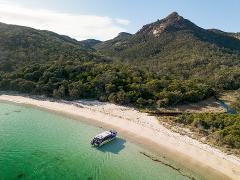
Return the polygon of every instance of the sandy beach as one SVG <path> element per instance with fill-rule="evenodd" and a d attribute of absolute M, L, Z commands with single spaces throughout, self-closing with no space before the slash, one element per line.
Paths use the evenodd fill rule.
<path fill-rule="evenodd" d="M 204 175 L 208 179 L 212 179 L 212 177 L 217 177 L 217 179 L 240 179 L 240 159 L 232 155 L 228 155 L 206 144 L 204 144 L 185 135 L 179 134 L 168 129 L 161 125 L 156 117 L 138 111 L 132 108 L 120 106 L 114 104 L 95 101 L 54 101 L 50 99 L 46 99 L 37 97 L 29 97 L 14 95 L 0 95 L 0 101 L 6 101 L 26 105 L 32 106 L 43 109 L 62 114 L 73 118 L 79 120 L 85 119 L 89 123 L 105 128 L 113 128 L 119 131 L 120 136 L 122 136 L 137 143 L 171 158 L 191 169 Z"/>

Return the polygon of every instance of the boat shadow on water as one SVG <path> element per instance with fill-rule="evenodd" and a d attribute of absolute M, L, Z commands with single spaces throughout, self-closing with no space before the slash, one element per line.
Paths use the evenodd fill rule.
<path fill-rule="evenodd" d="M 96 148 L 100 151 L 105 153 L 108 152 L 112 153 L 117 154 L 125 148 L 125 145 L 124 145 L 126 142 L 127 141 L 121 138 L 117 137 L 116 139 L 98 148 Z"/>

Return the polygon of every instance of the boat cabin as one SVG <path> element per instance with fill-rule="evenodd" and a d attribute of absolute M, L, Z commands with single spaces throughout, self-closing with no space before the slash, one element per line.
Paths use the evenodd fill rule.
<path fill-rule="evenodd" d="M 116 131 L 110 130 L 108 131 L 106 131 L 101 133 L 94 137 L 92 141 L 91 142 L 92 145 L 96 147 L 98 147 L 102 146 L 102 145 L 107 143 L 111 141 L 116 137 L 117 133 Z"/>

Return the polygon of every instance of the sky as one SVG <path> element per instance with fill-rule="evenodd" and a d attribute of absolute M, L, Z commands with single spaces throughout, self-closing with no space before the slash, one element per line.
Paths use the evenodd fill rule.
<path fill-rule="evenodd" d="M 144 25 L 165 17 L 172 12 L 175 11 L 185 18 L 190 20 L 201 27 L 209 29 L 214 28 L 229 32 L 240 32 L 240 0 L 156 0 L 0 0 L 0 22 L 10 24 L 14 24 L 32 27 L 37 29 L 53 31 L 60 34 L 67 35 L 78 40 L 91 39 L 107 40 L 117 36 L 118 33 L 123 32 L 135 33 L 137 31 Z"/>

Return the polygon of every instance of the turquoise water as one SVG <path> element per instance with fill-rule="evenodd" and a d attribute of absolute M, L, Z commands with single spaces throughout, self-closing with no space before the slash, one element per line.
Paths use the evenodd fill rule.
<path fill-rule="evenodd" d="M 160 179 L 169 180 L 181 180 L 188 179 L 194 175 L 188 172 L 180 171 L 173 168 L 168 165 L 169 163 L 164 157 L 158 156 L 139 146 L 125 140 L 119 137 L 114 141 L 106 145 L 99 149 L 92 148 L 89 143 L 92 137 L 104 130 L 96 127 L 95 127 L 54 114 L 36 109 L 5 103 L 0 103 L 0 179 L 36 179 L 59 180 L 63 179 L 110 180 L 152 180 Z M 159 161 L 154 161 L 150 158 L 140 152 L 143 152 Z"/>

